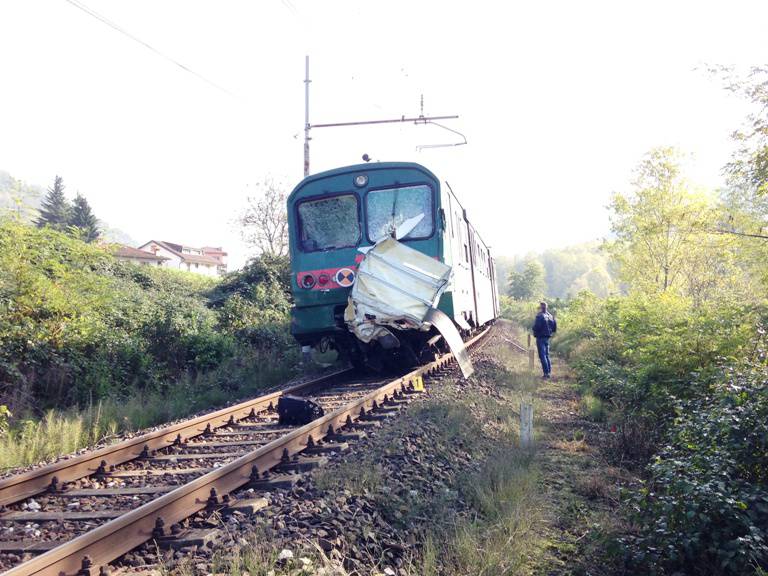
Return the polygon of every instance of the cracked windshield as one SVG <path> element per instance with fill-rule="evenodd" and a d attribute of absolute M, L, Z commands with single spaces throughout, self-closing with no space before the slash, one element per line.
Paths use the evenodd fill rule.
<path fill-rule="evenodd" d="M 413 218 L 422 217 L 409 233 L 404 235 L 401 239 L 409 239 L 424 238 L 431 235 L 433 227 L 432 200 L 432 192 L 429 186 L 420 185 L 406 187 L 372 191 L 367 195 L 367 212 L 368 234 L 370 240 L 375 242 L 389 235 L 405 221 Z"/>
<path fill-rule="evenodd" d="M 313 251 L 347 247 L 356 245 L 359 239 L 360 231 L 357 215 L 357 199 L 349 194 L 325 199 L 301 202 L 298 208 L 301 224 L 301 246 L 304 251 Z"/>

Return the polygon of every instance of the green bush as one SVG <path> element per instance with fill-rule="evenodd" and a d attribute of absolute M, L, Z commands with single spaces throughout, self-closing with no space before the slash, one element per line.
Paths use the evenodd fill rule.
<path fill-rule="evenodd" d="M 747 354 L 754 344 L 754 334 L 762 311 L 727 301 L 695 304 L 690 299 L 669 292 L 652 295 L 642 294 L 601 299 L 585 293 L 560 308 L 558 317 L 559 331 L 552 347 L 570 360 L 585 388 L 599 398 L 621 408 L 624 413 L 630 412 L 659 424 L 673 415 L 675 403 L 679 400 L 695 398 L 707 390 L 700 382 L 708 382 L 723 364 L 733 362 Z"/>
<path fill-rule="evenodd" d="M 229 276 L 216 288 L 211 298 L 214 306 L 218 311 L 219 324 L 221 329 L 254 347 L 264 350 L 269 350 L 279 355 L 295 352 L 296 347 L 289 331 L 290 310 L 292 303 L 290 289 L 290 269 L 288 259 L 283 257 L 264 256 L 250 260 L 242 270 Z"/>
<path fill-rule="evenodd" d="M 738 575 L 754 573 L 757 567 L 768 568 L 768 386 L 768 368 L 762 366 L 741 372 L 731 372 L 725 381 L 712 387 L 706 395 L 678 406 L 677 415 L 661 449 L 650 466 L 651 477 L 646 488 L 633 498 L 642 530 L 640 535 L 631 541 L 635 563 L 652 573 L 683 571 L 689 574 L 709 574 Z"/>
<path fill-rule="evenodd" d="M 646 488 L 630 497 L 629 503 L 636 513 L 637 534 L 625 537 L 631 573 L 732 575 L 755 573 L 756 567 L 768 567 L 768 419 L 768 371 L 759 352 L 762 340 L 760 325 L 765 312 L 762 307 L 725 298 L 697 302 L 671 292 L 652 294 L 633 293 L 627 296 L 599 299 L 585 293 L 560 307 L 559 334 L 553 347 L 570 359 L 583 390 L 583 410 L 589 415 L 597 411 L 595 399 L 602 401 L 611 433 L 606 434 L 605 448 L 615 460 L 643 467 L 648 463 Z M 731 368 L 759 356 L 761 365 L 744 371 Z"/>
<path fill-rule="evenodd" d="M 243 271 L 229 275 L 223 282 L 193 274 L 120 262 L 113 258 L 109 247 L 87 244 L 66 233 L 7 220 L 0 221 L 0 402 L 19 415 L 33 408 L 39 414 L 48 408 L 87 404 L 101 398 L 127 396 L 138 390 L 164 390 L 180 379 L 193 379 L 252 349 L 273 351 L 273 356 L 290 363 L 295 357 L 295 348 L 288 335 L 289 300 L 282 285 L 288 267 L 264 260 L 255 260 Z"/>

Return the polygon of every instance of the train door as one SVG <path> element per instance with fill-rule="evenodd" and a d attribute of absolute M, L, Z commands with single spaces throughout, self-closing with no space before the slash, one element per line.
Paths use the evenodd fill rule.
<path fill-rule="evenodd" d="M 478 280 L 476 273 L 476 264 L 477 258 L 476 243 L 473 229 L 467 224 L 469 251 L 469 262 L 471 283 L 473 310 L 473 320 L 476 326 L 479 324 L 477 293 Z"/>
<path fill-rule="evenodd" d="M 455 237 L 457 232 L 453 215 L 453 209 L 454 211 L 452 196 L 451 192 L 445 192 L 445 197 L 448 201 L 444 203 L 445 207 L 442 212 L 445 223 L 447 227 L 443 244 L 444 250 L 444 261 L 454 267 L 457 261 L 456 254 L 456 245 Z"/>

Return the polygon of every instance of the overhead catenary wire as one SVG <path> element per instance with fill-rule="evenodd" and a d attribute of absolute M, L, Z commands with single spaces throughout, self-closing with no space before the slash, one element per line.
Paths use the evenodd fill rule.
<path fill-rule="evenodd" d="M 425 124 L 432 124 L 457 135 L 463 139 L 459 142 L 430 144 L 418 145 L 416 148 L 417 151 L 421 151 L 425 149 L 452 147 L 460 146 L 468 144 L 466 136 L 457 130 L 448 127 L 432 120 L 427 120 Z"/>
<path fill-rule="evenodd" d="M 215 82 L 209 79 L 175 59 L 162 52 L 150 44 L 131 33 L 113 21 L 90 8 L 78 0 L 65 0 L 66 2 L 82 11 L 130 39 L 146 48 L 162 58 L 172 63 L 186 72 L 194 76 L 220 91 L 232 97 L 236 97 L 233 93 Z"/>
<path fill-rule="evenodd" d="M 281 2 L 285 8 L 289 10 L 294 16 L 298 16 L 298 12 L 296 8 L 290 0 L 281 0 Z"/>
<path fill-rule="evenodd" d="M 754 233 L 740 232 L 740 231 L 717 228 L 710 231 L 719 234 L 724 234 L 745 237 L 761 239 L 768 239 L 768 235 Z"/>

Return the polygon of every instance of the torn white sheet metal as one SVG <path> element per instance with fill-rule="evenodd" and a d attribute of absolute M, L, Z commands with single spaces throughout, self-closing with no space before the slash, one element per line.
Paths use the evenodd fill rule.
<path fill-rule="evenodd" d="M 370 330 L 366 325 L 387 326 L 399 329 L 430 329 L 424 325 L 425 317 L 429 309 L 435 307 L 451 276 L 451 267 L 440 262 L 391 238 L 386 238 L 367 251 L 359 266 L 351 294 L 352 309 L 348 308 L 345 318 L 351 329 L 362 341 L 371 341 Z"/>
<path fill-rule="evenodd" d="M 447 287 L 452 271 L 450 267 L 391 238 L 386 238 L 364 252 L 365 256 L 360 263 L 345 314 L 345 320 L 349 329 L 363 342 L 379 340 L 385 348 L 400 346 L 396 333 L 391 329 L 402 330 L 409 329 L 427 331 L 433 324 L 440 331 L 454 354 L 459 357 L 464 348 L 460 335 L 450 319 L 436 309 L 440 297 Z M 467 362 L 471 375 L 471 365 L 467 356 Z"/>
<path fill-rule="evenodd" d="M 452 321 L 447 315 L 438 309 L 433 308 L 428 311 L 426 319 L 430 323 L 441 333 L 458 363 L 464 378 L 468 378 L 474 373 L 474 369 L 471 360 L 462 340 L 460 335 Z"/>

